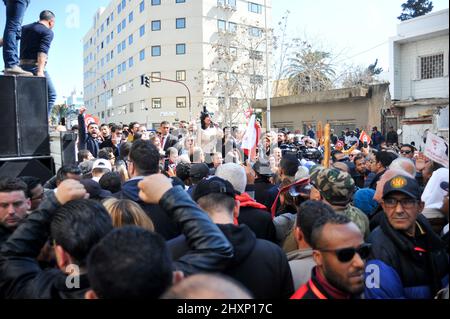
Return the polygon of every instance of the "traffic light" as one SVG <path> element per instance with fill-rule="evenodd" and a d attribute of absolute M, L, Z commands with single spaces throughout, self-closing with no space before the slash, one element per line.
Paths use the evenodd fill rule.
<path fill-rule="evenodd" d="M 145 75 L 141 75 L 141 85 L 145 85 L 148 88 L 150 88 L 150 77 Z"/>

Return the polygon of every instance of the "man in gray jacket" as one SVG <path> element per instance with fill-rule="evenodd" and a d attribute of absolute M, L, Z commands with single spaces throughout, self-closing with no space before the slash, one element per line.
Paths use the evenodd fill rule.
<path fill-rule="evenodd" d="M 297 212 L 296 225 L 294 232 L 295 241 L 296 241 L 298 249 L 289 253 L 287 255 L 292 274 L 295 289 L 297 289 L 301 286 L 307 283 L 311 276 L 311 271 L 315 264 L 312 256 L 313 251 L 310 245 L 313 226 L 314 222 L 322 216 L 335 214 L 332 208 L 328 205 L 321 202 L 309 200 L 301 204 Z"/>

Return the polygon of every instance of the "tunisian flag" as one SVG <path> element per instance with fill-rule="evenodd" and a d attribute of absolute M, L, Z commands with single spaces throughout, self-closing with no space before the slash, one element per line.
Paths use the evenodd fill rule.
<path fill-rule="evenodd" d="M 371 140 L 371 137 L 364 131 L 362 131 L 360 135 L 359 140 L 364 143 L 365 142 L 367 142 L 367 144 L 370 144 Z"/>
<path fill-rule="evenodd" d="M 251 161 L 255 160 L 256 154 L 256 149 L 259 141 L 260 133 L 261 129 L 258 122 L 256 120 L 256 116 L 257 115 L 253 114 L 250 119 L 245 133 L 242 142 L 241 149 L 245 150 L 244 151 L 244 154 L 248 156 Z"/>

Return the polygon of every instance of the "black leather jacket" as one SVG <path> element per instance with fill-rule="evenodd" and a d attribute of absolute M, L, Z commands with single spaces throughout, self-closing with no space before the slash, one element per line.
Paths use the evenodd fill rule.
<path fill-rule="evenodd" d="M 176 186 L 164 194 L 159 203 L 160 207 L 176 222 L 180 224 L 180 228 L 187 239 L 188 244 L 190 248 L 190 252 L 172 263 L 174 270 L 179 270 L 183 271 L 185 275 L 189 275 L 200 272 L 219 272 L 224 270 L 233 257 L 233 247 L 219 228 L 210 219 L 206 213 L 202 211 L 186 192 L 180 186 Z"/>
<path fill-rule="evenodd" d="M 63 299 L 82 298 L 89 287 L 86 276 L 80 276 L 80 283 L 79 288 L 68 289 L 65 284 L 67 275 L 58 269 L 41 269 L 36 259 L 49 237 L 50 233 L 50 225 L 54 212 L 60 205 L 57 201 L 54 192 L 51 192 L 45 201 L 41 204 L 40 208 L 31 214 L 16 230 L 2 246 L 0 256 L 0 296 L 4 298 L 24 299 Z"/>
<path fill-rule="evenodd" d="M 0 297 L 18 299 L 22 298 L 33 299 L 56 299 L 83 298 L 85 291 L 90 287 L 86 277 L 80 275 L 80 287 L 68 289 L 65 284 L 68 275 L 57 269 L 41 269 L 36 259 L 50 234 L 50 225 L 54 212 L 59 205 L 53 193 L 48 199 L 41 204 L 40 209 L 32 213 L 27 219 L 2 246 L 0 256 Z M 199 272 L 219 272 L 224 269 L 233 256 L 232 246 L 220 230 L 195 203 L 181 187 L 174 187 L 164 194 L 159 204 L 175 222 L 181 223 L 182 232 L 188 239 L 191 248 L 191 252 L 173 263 L 174 269 L 183 271 L 187 275 Z"/>

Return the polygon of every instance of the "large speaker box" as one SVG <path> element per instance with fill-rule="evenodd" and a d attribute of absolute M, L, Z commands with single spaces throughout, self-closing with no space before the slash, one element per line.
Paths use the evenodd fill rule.
<path fill-rule="evenodd" d="M 50 150 L 48 129 L 47 100 L 47 84 L 46 79 L 42 77 L 0 76 L 0 107 L 2 111 L 0 118 L 0 129 L 3 136 L 0 145 L 0 158 L 24 157 L 37 156 L 49 156 Z"/>
<path fill-rule="evenodd" d="M 51 156 L 40 156 L 38 157 L 28 157 L 9 159 L 0 159 L 0 177 L 12 177 L 29 176 L 33 176 L 39 178 L 43 184 L 48 180 L 55 175 L 55 169 L 53 159 Z"/>

